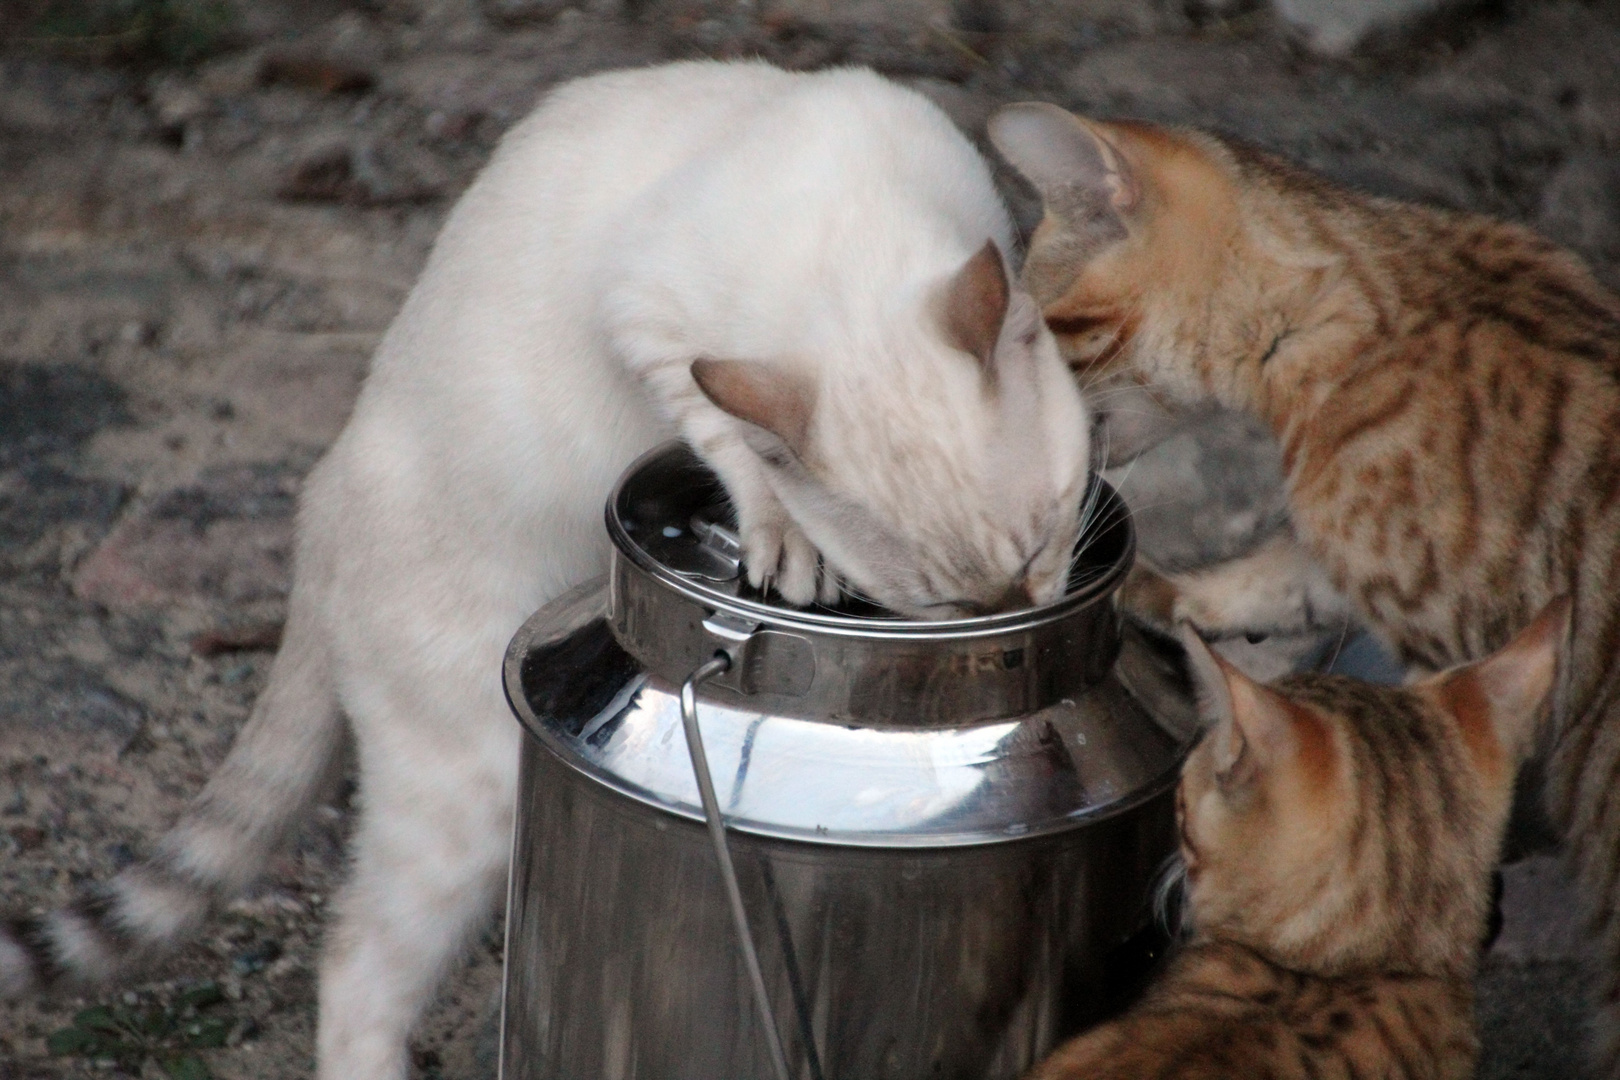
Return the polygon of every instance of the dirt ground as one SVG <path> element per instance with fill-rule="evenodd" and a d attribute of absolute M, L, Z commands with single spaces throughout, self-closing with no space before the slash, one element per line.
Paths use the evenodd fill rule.
<path fill-rule="evenodd" d="M 926 90 L 972 131 L 998 102 L 1036 96 L 1095 113 L 1195 123 L 1236 133 L 1365 189 L 1524 220 L 1584 252 L 1610 281 L 1620 280 L 1620 17 L 1617 5 L 1498 1 L 1469 5 L 1375 37 L 1345 58 L 1315 56 L 1261 4 L 1116 0 L 938 4 L 588 2 L 569 7 L 554 0 L 261 0 L 177 45 L 131 56 L 129 33 L 64 33 L 0 19 L 0 224 L 0 904 L 40 910 L 145 853 L 225 751 L 265 678 L 285 598 L 291 518 L 301 478 L 341 426 L 374 344 L 408 289 L 446 210 L 503 132 L 549 85 L 584 72 L 675 57 L 760 55 L 794 67 L 864 62 Z M 309 1074 L 314 962 L 324 903 L 337 882 L 347 812 L 340 792 L 266 874 L 264 884 L 147 981 L 90 996 L 0 1005 L 0 1080 L 136 1075 L 280 1080 Z M 1486 1077 L 1576 1077 L 1578 937 L 1569 924 L 1567 886 L 1547 855 L 1509 868 L 1506 929 L 1481 978 Z M 1155 452 L 1127 483 L 1149 550 L 1182 564 L 1240 551 L 1279 521 L 1272 448 L 1227 418 L 1202 418 Z M 419 1077 L 490 1077 L 500 944 L 493 925 L 446 987 L 413 1044 Z"/>

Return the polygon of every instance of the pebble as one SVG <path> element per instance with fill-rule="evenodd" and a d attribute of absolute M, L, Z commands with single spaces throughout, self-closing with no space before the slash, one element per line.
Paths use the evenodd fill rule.
<path fill-rule="evenodd" d="M 264 974 L 267 979 L 278 980 L 302 969 L 303 965 L 298 959 L 292 956 L 283 956 L 266 966 Z"/>
<path fill-rule="evenodd" d="M 481 6 L 486 18 L 498 25 L 513 27 L 550 20 L 569 9 L 568 0 L 484 0 Z"/>
<path fill-rule="evenodd" d="M 47 835 L 45 830 L 35 826 L 17 826 L 8 830 L 8 834 L 14 842 L 19 853 L 27 853 L 37 849 L 43 845 Z"/>
<path fill-rule="evenodd" d="M 253 946 L 237 954 L 232 960 L 233 971 L 241 976 L 258 973 L 282 957 L 283 950 L 279 942 L 267 938 L 262 939 Z"/>
<path fill-rule="evenodd" d="M 267 54 L 260 69 L 259 79 L 267 85 L 280 84 L 296 86 L 329 94 L 361 93 L 373 89 L 377 80 L 375 72 L 368 67 L 349 58 L 320 55 L 314 52 L 297 49 L 276 49 Z"/>
<path fill-rule="evenodd" d="M 296 896 L 282 889 L 268 889 L 231 901 L 226 907 L 227 913 L 255 919 L 263 919 L 276 915 L 298 915 L 304 913 L 305 905 Z"/>
<path fill-rule="evenodd" d="M 251 1015 L 238 1020 L 227 1036 L 225 1044 L 229 1047 L 235 1047 L 247 1040 L 257 1037 L 262 1032 L 259 1024 Z"/>
<path fill-rule="evenodd" d="M 127 322 L 120 328 L 119 337 L 121 341 L 129 345 L 146 345 L 151 343 L 156 335 L 155 327 L 151 324 L 141 320 L 132 320 Z"/>

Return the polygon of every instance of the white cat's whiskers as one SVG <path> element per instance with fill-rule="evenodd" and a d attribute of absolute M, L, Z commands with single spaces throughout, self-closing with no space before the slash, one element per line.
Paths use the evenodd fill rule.
<path fill-rule="evenodd" d="M 1172 940 L 1181 938 L 1191 930 L 1190 921 L 1185 918 L 1186 865 L 1179 850 L 1167 856 L 1159 870 L 1151 892 L 1153 921 Z"/>

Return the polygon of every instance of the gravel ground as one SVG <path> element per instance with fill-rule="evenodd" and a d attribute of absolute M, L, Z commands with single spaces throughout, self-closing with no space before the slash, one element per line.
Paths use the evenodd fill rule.
<path fill-rule="evenodd" d="M 245 5 L 205 57 L 187 66 L 112 55 L 125 39 L 16 32 L 0 50 L 0 897 L 8 907 L 43 909 L 144 853 L 224 753 L 264 679 L 283 611 L 292 510 L 302 476 L 341 426 L 371 349 L 405 293 L 447 208 L 504 130 L 550 84 L 587 71 L 676 57 L 762 55 L 791 66 L 867 62 L 930 93 L 972 132 L 1001 101 L 1037 96 L 1094 112 L 1202 124 L 1239 134 L 1363 188 L 1522 219 L 1586 253 L 1610 281 L 1620 280 L 1620 12 L 1614 5 L 1490 2 L 1377 33 L 1348 57 L 1315 56 L 1260 3 L 1085 2 L 930 3 L 556 3 L 549 0 L 270 0 Z M 95 996 L 0 1005 L 0 1080 L 173 1074 L 267 1080 L 308 1075 L 313 1021 L 313 962 L 324 903 L 340 870 L 346 793 L 337 791 L 256 890 L 148 981 Z M 1579 936 L 1570 925 L 1567 886 L 1547 854 L 1508 868 L 1505 929 L 1481 978 L 1486 1077 L 1577 1077 Z M 1273 446 L 1231 416 L 1195 416 L 1121 478 L 1152 554 L 1182 566 L 1241 551 L 1280 522 Z M 413 1044 L 419 1077 L 489 1077 L 500 937 L 492 928 L 449 982 Z M 1316 656 L 1324 643 L 1283 643 L 1290 663 Z"/>

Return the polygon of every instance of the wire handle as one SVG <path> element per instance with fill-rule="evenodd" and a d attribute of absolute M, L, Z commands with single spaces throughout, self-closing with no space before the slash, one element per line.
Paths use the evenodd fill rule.
<path fill-rule="evenodd" d="M 726 836 L 724 820 L 721 815 L 699 727 L 696 705 L 696 688 L 705 681 L 728 670 L 732 661 L 723 651 L 693 671 L 681 687 L 680 702 L 684 732 L 710 835 L 718 860 L 741 950 L 763 1026 L 776 1077 L 780 1080 L 790 1080 L 790 1074 L 766 987 Z"/>

